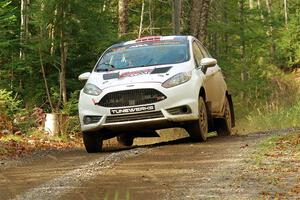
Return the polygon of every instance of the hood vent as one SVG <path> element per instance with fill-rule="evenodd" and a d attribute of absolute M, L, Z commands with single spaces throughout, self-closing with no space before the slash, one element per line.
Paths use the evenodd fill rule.
<path fill-rule="evenodd" d="M 115 79 L 119 78 L 119 73 L 109 73 L 107 74 L 103 74 L 103 80 L 106 80 Z"/>
<path fill-rule="evenodd" d="M 173 67 L 162 67 L 160 68 L 156 68 L 150 73 L 153 74 L 157 74 L 166 73 Z"/>

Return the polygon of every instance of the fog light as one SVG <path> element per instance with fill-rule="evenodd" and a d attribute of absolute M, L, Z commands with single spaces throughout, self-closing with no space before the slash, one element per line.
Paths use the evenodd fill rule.
<path fill-rule="evenodd" d="M 83 120 L 84 124 L 89 124 L 98 123 L 102 117 L 103 116 L 84 116 Z"/>
<path fill-rule="evenodd" d="M 186 106 L 175 107 L 173 108 L 167 109 L 167 113 L 168 112 L 172 115 L 178 115 L 185 114 L 189 114 L 191 113 L 191 109 L 190 107 L 186 105 Z"/>

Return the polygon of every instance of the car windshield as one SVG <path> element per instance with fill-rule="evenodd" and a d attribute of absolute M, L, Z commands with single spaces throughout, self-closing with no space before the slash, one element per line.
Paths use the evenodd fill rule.
<path fill-rule="evenodd" d="M 139 67 L 143 67 L 157 65 L 172 64 L 184 62 L 189 60 L 188 41 L 172 40 L 166 40 L 164 41 L 146 42 L 133 44 L 119 47 L 113 47 L 104 54 L 101 59 L 97 64 L 96 71 L 105 71 L 118 70 Z"/>

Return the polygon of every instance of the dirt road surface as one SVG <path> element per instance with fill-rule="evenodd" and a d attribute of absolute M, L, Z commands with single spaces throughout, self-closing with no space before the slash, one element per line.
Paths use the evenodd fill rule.
<path fill-rule="evenodd" d="M 41 154 L 37 154 L 16 162 L 1 161 L 0 172 L 0 199 L 84 199 L 136 199 L 147 200 L 170 199 L 174 200 L 191 199 L 258 199 L 258 194 L 263 190 L 263 186 L 241 178 L 243 167 L 250 155 L 261 141 L 275 133 L 257 133 L 246 136 L 211 137 L 205 143 L 193 143 L 187 137 L 167 142 L 163 141 L 146 145 L 142 145 L 136 142 L 134 147 L 125 149 L 120 148 L 108 149 L 104 152 L 97 154 L 87 154 L 84 149 L 77 149 L 66 151 L 52 151 Z"/>

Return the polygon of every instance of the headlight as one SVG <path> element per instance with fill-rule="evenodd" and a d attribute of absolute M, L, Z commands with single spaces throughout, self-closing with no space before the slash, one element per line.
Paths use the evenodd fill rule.
<path fill-rule="evenodd" d="M 102 90 L 100 89 L 96 86 L 92 84 L 88 83 L 87 83 L 84 88 L 83 91 L 85 93 L 90 95 L 97 96 L 101 94 Z"/>
<path fill-rule="evenodd" d="M 192 75 L 192 73 L 190 72 L 183 72 L 178 74 L 177 74 L 165 81 L 162 85 L 164 88 L 170 88 L 184 83 L 190 80 Z"/>

